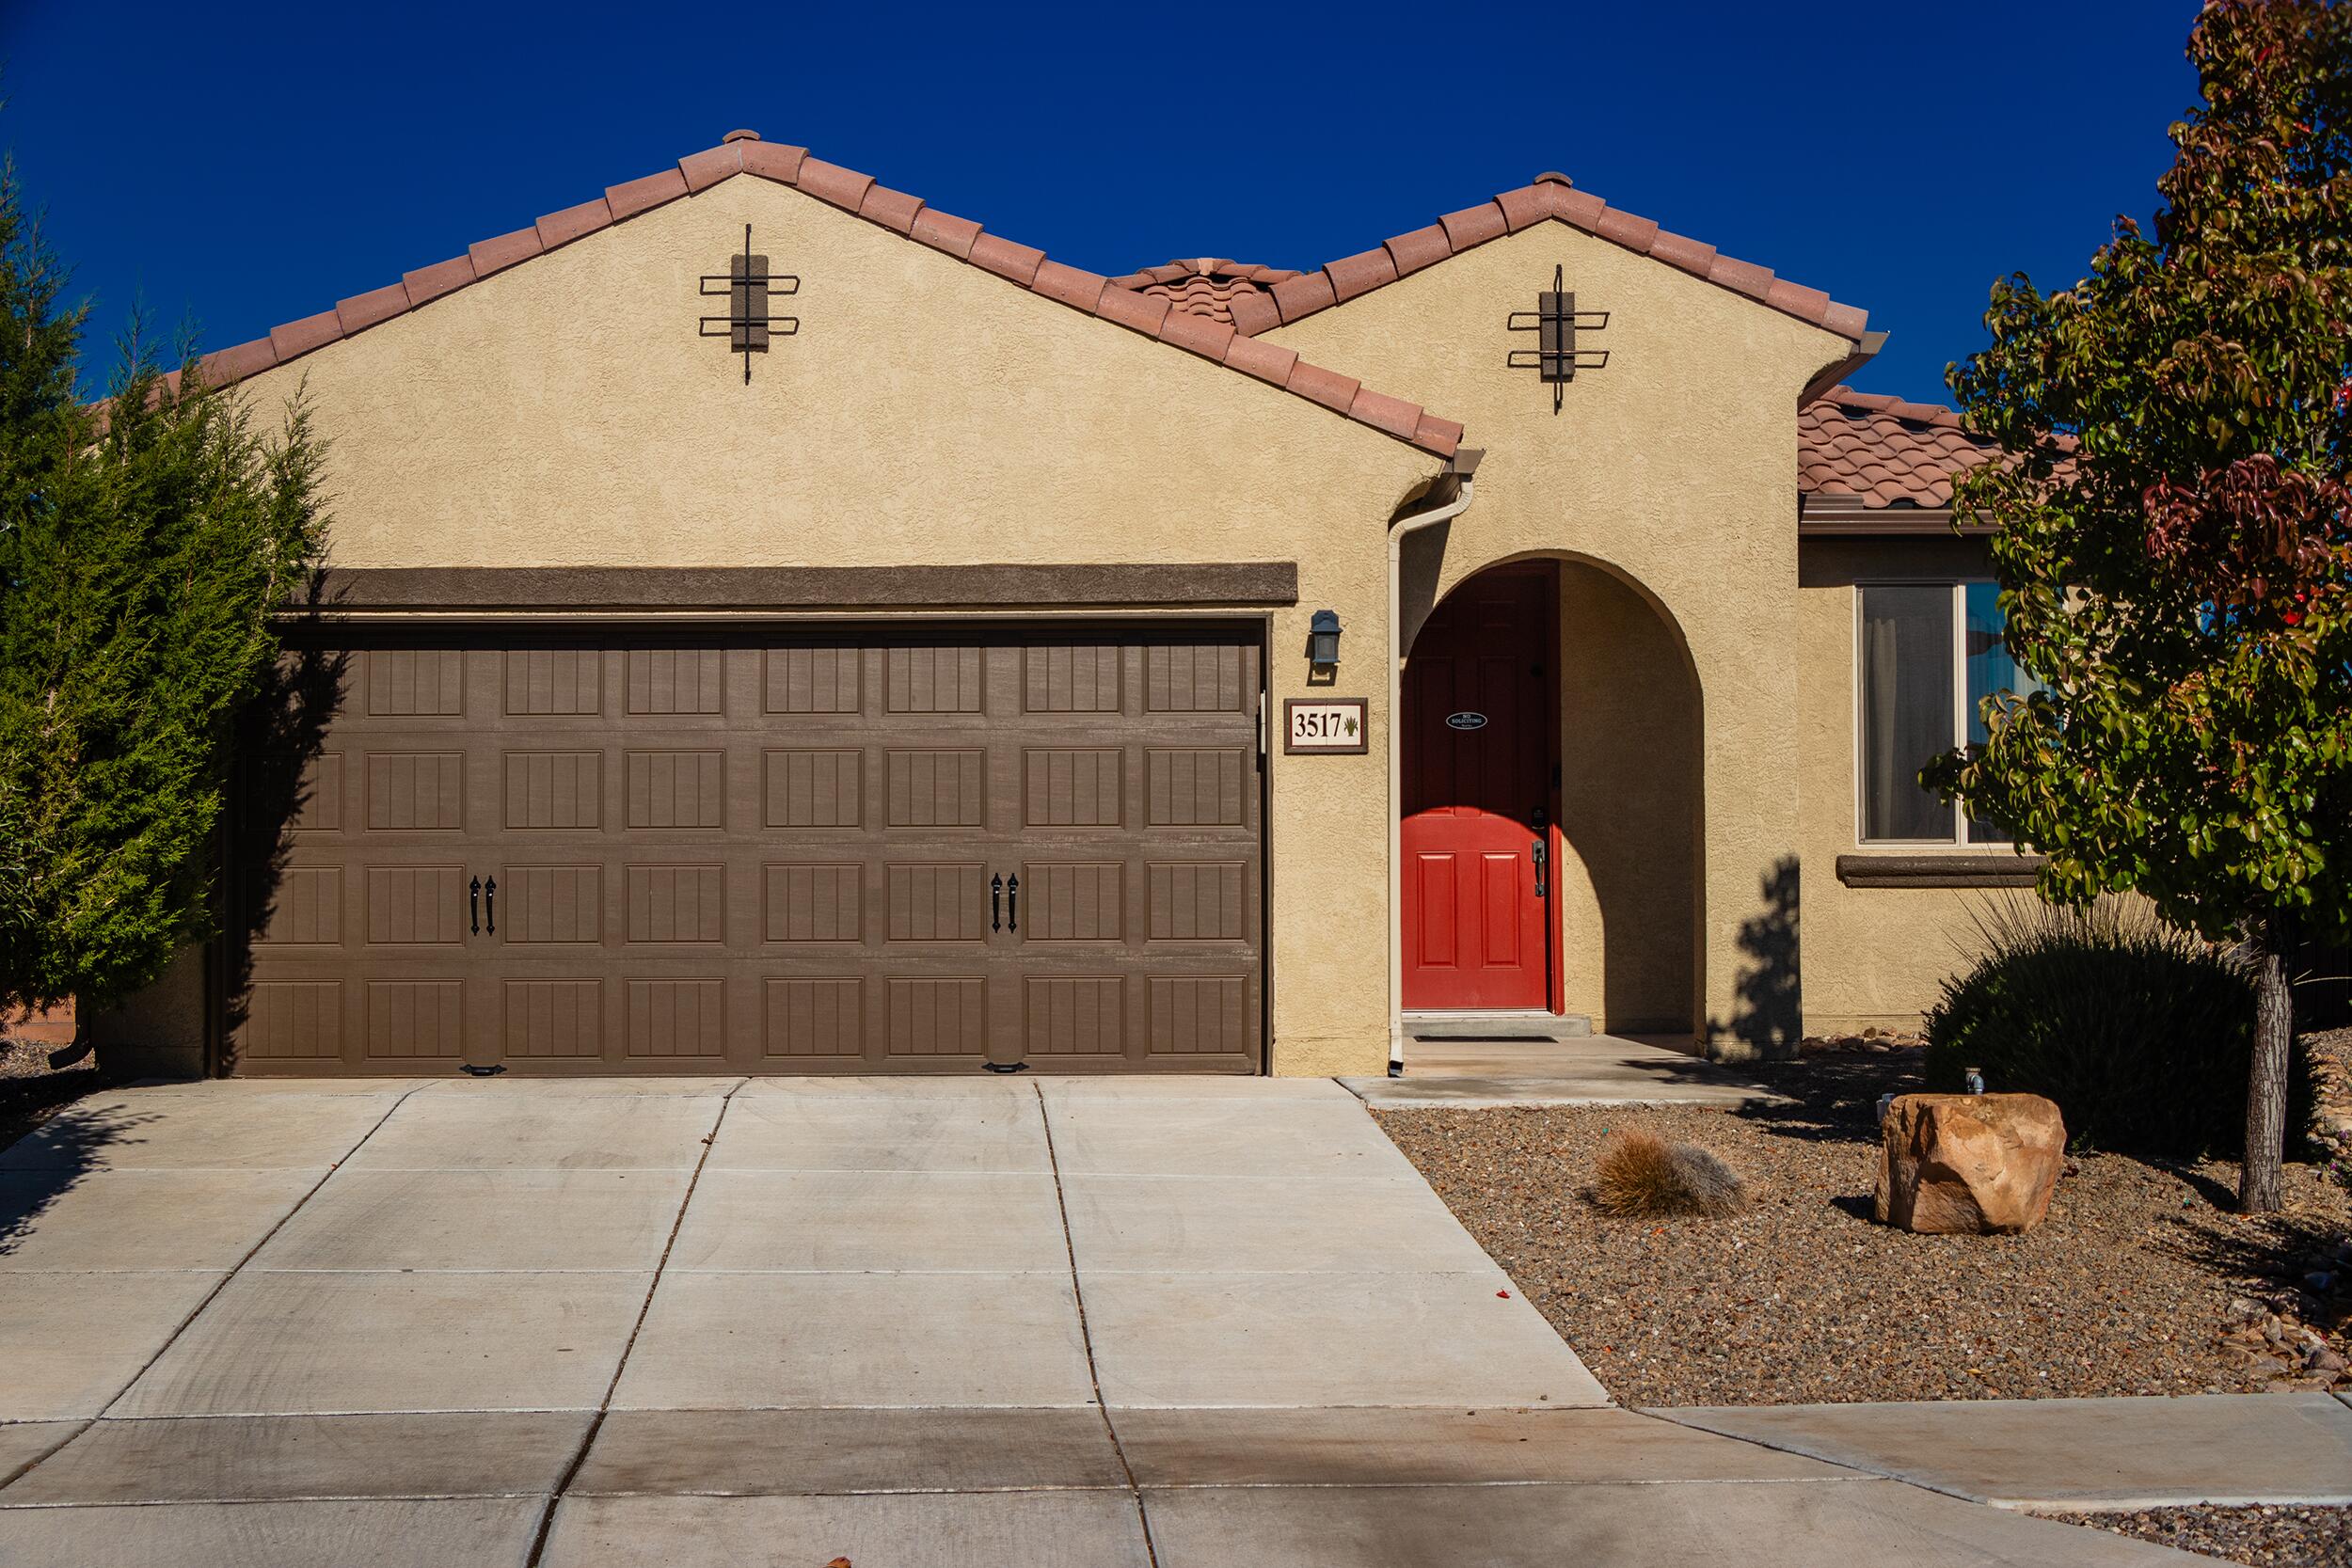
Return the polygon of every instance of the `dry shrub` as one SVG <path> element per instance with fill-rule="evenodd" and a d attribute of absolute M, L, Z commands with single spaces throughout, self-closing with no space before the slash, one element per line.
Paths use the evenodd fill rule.
<path fill-rule="evenodd" d="M 1598 1160 L 1594 1197 L 1597 1205 L 1609 1213 L 1632 1217 L 1692 1215 L 1721 1217 L 1738 1212 L 1746 1203 L 1744 1184 L 1718 1157 L 1692 1145 L 1668 1143 L 1648 1132 L 1634 1131 L 1613 1134 L 1604 1145 Z"/>

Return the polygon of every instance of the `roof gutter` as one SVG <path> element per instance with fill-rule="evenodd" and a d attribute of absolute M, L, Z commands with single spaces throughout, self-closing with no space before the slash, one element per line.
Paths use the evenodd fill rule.
<path fill-rule="evenodd" d="M 1458 449 L 1447 471 L 1455 478 L 1452 498 L 1439 505 L 1395 520 L 1389 531 L 1387 568 L 1387 676 L 1388 857 L 1389 1077 L 1403 1076 L 1405 1039 L 1402 1022 L 1402 893 L 1401 790 L 1403 729 L 1402 721 L 1401 549 L 1405 536 L 1461 515 L 1474 500 L 1473 474 L 1485 455 L 1481 449 Z"/>
<path fill-rule="evenodd" d="M 1887 333 L 1881 330 L 1867 330 L 1860 338 L 1853 352 L 1815 375 L 1799 394 L 1798 406 L 1802 408 L 1815 401 L 1834 387 L 1847 380 L 1851 372 L 1877 356 L 1887 339 Z"/>

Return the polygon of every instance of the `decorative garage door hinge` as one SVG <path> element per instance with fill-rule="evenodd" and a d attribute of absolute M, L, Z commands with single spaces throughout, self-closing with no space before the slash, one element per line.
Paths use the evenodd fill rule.
<path fill-rule="evenodd" d="M 752 252 L 751 226 L 746 224 L 742 253 L 730 258 L 729 273 L 701 276 L 698 292 L 704 296 L 724 295 L 730 302 L 725 315 L 706 315 L 699 318 L 699 336 L 729 338 L 731 351 L 743 356 L 743 382 L 751 382 L 751 354 L 768 352 L 771 336 L 790 336 L 798 333 L 799 317 L 771 314 L 769 300 L 797 294 L 801 278 L 792 275 L 770 275 L 768 256 Z"/>
<path fill-rule="evenodd" d="M 1609 311 L 1578 311 L 1574 293 L 1565 291 L 1564 268 L 1556 265 L 1553 289 L 1538 293 L 1538 309 L 1532 312 L 1511 312 L 1505 325 L 1510 331 L 1536 331 L 1539 335 L 1539 349 L 1509 351 L 1506 362 L 1509 369 L 1536 368 L 1541 382 L 1553 388 L 1553 413 L 1562 409 L 1565 385 L 1573 381 L 1577 369 L 1597 370 L 1607 366 L 1609 351 L 1577 348 L 1577 333 L 1605 330 L 1609 324 Z"/>

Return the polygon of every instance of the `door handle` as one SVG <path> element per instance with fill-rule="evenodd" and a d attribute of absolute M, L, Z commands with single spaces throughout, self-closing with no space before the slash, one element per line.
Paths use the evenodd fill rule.
<path fill-rule="evenodd" d="M 470 934 L 481 934 L 481 904 L 482 880 L 477 877 L 471 879 L 469 886 Z"/>
<path fill-rule="evenodd" d="M 1532 842 L 1531 847 L 1535 874 L 1534 895 L 1540 899 L 1547 895 L 1546 871 L 1548 853 L 1545 843 L 1539 839 Z"/>
<path fill-rule="evenodd" d="M 1009 917 L 1008 929 L 1018 932 L 1018 894 L 1020 882 L 1016 872 L 1009 879 L 1008 886 Z"/>
<path fill-rule="evenodd" d="M 1002 898 L 1004 887 L 1002 874 L 993 876 L 990 886 L 992 901 L 992 919 L 991 927 L 992 931 L 1002 929 Z"/>
<path fill-rule="evenodd" d="M 485 888 L 485 909 L 487 916 L 487 929 L 490 934 L 495 934 L 495 895 L 497 884 L 494 876 L 488 879 Z"/>

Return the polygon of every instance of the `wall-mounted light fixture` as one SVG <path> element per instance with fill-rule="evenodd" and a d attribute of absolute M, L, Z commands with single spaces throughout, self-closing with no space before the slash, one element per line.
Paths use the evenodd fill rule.
<path fill-rule="evenodd" d="M 1311 617 L 1308 643 L 1308 656 L 1310 664 L 1319 670 L 1335 670 L 1339 662 L 1339 644 L 1342 628 L 1337 613 L 1327 609 L 1315 611 Z"/>

